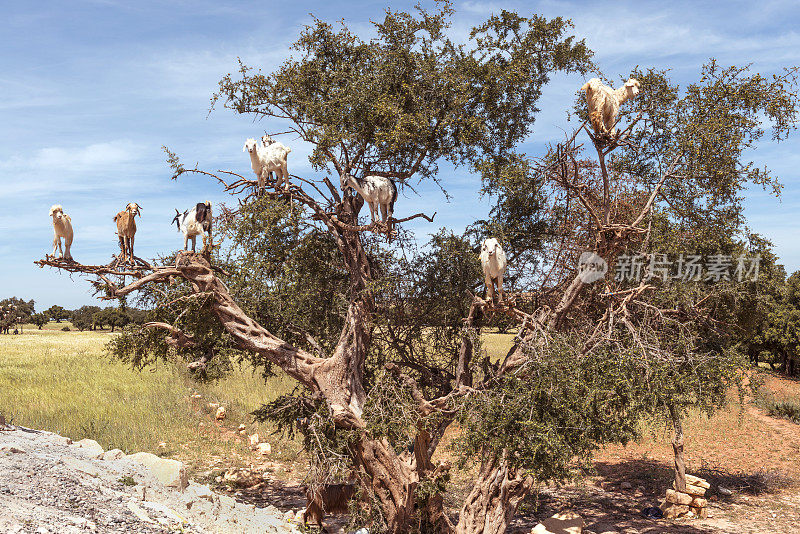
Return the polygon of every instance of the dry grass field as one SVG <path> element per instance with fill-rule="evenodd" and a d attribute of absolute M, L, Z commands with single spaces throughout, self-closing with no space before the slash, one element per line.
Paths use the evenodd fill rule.
<path fill-rule="evenodd" d="M 108 357 L 102 349 L 112 334 L 108 332 L 61 332 L 66 323 L 50 324 L 40 331 L 30 325 L 21 336 L 0 336 L 0 412 L 17 425 L 53 431 L 77 440 L 88 436 L 107 448 L 120 448 L 127 452 L 148 451 L 185 461 L 195 476 L 210 481 L 225 468 L 272 463 L 278 484 L 259 488 L 257 492 L 239 491 L 239 498 L 294 507 L 302 506 L 302 484 L 306 463 L 298 443 L 273 435 L 270 426 L 253 422 L 248 412 L 293 387 L 292 381 L 281 376 L 265 381 L 247 365 L 240 366 L 229 377 L 203 385 L 191 379 L 180 362 L 159 364 L 140 372 Z M 730 406 L 711 419 L 695 415 L 686 422 L 686 455 L 689 470 L 738 491 L 713 502 L 710 519 L 693 523 L 649 524 L 639 514 L 645 506 L 657 504 L 669 482 L 672 457 L 669 431 L 656 425 L 646 428 L 642 442 L 609 447 L 597 453 L 594 472 L 574 485 L 550 487 L 522 503 L 513 532 L 528 532 L 537 520 L 563 508 L 575 509 L 596 526 L 611 525 L 621 532 L 653 532 L 698 533 L 725 532 L 778 533 L 800 532 L 800 497 L 796 483 L 800 478 L 800 424 L 766 415 L 758 399 L 741 406 L 733 398 Z M 765 374 L 764 396 L 800 404 L 800 382 Z M 272 444 L 274 452 L 265 459 L 248 448 L 246 438 L 235 431 L 241 422 Z M 503 356 L 512 343 L 512 334 L 485 333 L 484 347 L 494 360 Z M 469 477 L 469 470 L 454 474 L 451 502 L 457 502 Z M 216 423 L 206 403 L 216 401 L 227 408 L 228 418 Z M 623 482 L 630 482 L 633 488 L 623 489 Z"/>

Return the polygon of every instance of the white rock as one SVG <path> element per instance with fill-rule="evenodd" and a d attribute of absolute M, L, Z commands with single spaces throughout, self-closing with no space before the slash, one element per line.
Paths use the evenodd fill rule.
<path fill-rule="evenodd" d="M 143 521 L 149 523 L 155 523 L 144 510 L 133 501 L 128 501 L 127 506 L 130 511 L 138 518 Z"/>
<path fill-rule="evenodd" d="M 160 503 L 148 501 L 144 501 L 141 505 L 152 511 L 158 512 L 164 515 L 170 521 L 182 523 L 187 523 L 186 519 L 185 519 L 174 511 L 166 506 Z"/>
<path fill-rule="evenodd" d="M 733 490 L 731 490 L 720 485 L 717 489 L 720 494 L 725 496 L 729 496 L 733 494 Z"/>
<path fill-rule="evenodd" d="M 627 481 L 623 481 L 620 485 L 620 488 L 624 490 L 632 489 L 632 487 L 633 487 L 631 483 Z"/>
<path fill-rule="evenodd" d="M 249 438 L 250 448 L 255 449 L 259 443 L 259 436 L 256 432 L 256 434 L 250 435 Z"/>
<path fill-rule="evenodd" d="M 125 454 L 122 450 L 118 449 L 113 449 L 103 453 L 102 458 L 104 460 L 116 460 L 121 458 L 125 456 Z"/>
<path fill-rule="evenodd" d="M 87 438 L 74 443 L 79 447 L 86 450 L 85 451 L 88 455 L 93 458 L 99 458 L 103 456 L 104 450 L 97 441 Z"/>
<path fill-rule="evenodd" d="M 223 407 L 218 407 L 215 414 L 215 419 L 219 421 L 220 420 L 224 420 L 226 417 L 226 409 Z"/>
<path fill-rule="evenodd" d="M 269 455 L 271 452 L 271 446 L 269 443 L 265 442 L 264 443 L 260 443 L 257 445 L 257 449 L 260 454 L 265 455 Z"/>
<path fill-rule="evenodd" d="M 161 458 L 153 454 L 144 452 L 140 452 L 127 456 L 132 460 L 145 465 L 161 483 L 169 487 L 174 487 L 184 491 L 188 484 L 188 477 L 185 466 L 177 460 Z"/>

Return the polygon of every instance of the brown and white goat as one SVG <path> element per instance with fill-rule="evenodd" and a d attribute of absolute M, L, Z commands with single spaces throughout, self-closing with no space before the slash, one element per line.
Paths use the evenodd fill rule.
<path fill-rule="evenodd" d="M 607 134 L 613 138 L 616 134 L 615 127 L 621 104 L 636 97 L 640 91 L 640 82 L 631 77 L 624 85 L 616 89 L 603 84 L 599 78 L 593 78 L 584 84 L 581 89 L 585 94 L 591 123 L 597 135 Z"/>
<path fill-rule="evenodd" d="M 72 260 L 70 249 L 73 241 L 73 228 L 71 223 L 71 219 L 68 215 L 64 213 L 61 205 L 53 205 L 50 209 L 49 213 L 52 218 L 52 222 L 54 230 L 53 250 L 52 255 L 55 259 L 57 250 L 61 253 L 60 257 L 68 260 Z M 62 251 L 61 238 L 64 238 L 64 248 Z"/>
<path fill-rule="evenodd" d="M 122 261 L 134 261 L 133 249 L 134 245 L 134 238 L 136 231 L 135 216 L 138 215 L 141 217 L 140 208 L 137 203 L 133 202 L 127 205 L 124 211 L 118 213 L 113 219 L 117 225 L 117 233 L 119 237 L 120 247 L 122 255 Z"/>

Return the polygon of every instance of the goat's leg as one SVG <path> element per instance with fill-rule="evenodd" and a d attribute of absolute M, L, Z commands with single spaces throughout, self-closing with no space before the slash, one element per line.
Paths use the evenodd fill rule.
<path fill-rule="evenodd" d="M 192 252 L 196 252 L 196 235 L 192 235 L 194 236 L 191 236 L 192 246 Z"/>
<path fill-rule="evenodd" d="M 497 283 L 500 301 L 501 302 L 505 301 L 505 297 L 503 285 L 503 275 L 501 274 L 496 278 Z"/>
<path fill-rule="evenodd" d="M 494 285 L 492 277 L 485 276 L 485 283 L 487 291 L 486 292 L 486 300 L 494 303 Z"/>
<path fill-rule="evenodd" d="M 124 236 L 120 235 L 119 236 L 119 245 L 121 253 L 121 259 L 123 262 L 126 261 L 126 251 L 125 240 Z"/>
<path fill-rule="evenodd" d="M 53 244 L 53 248 L 52 257 L 56 259 L 56 253 L 58 250 L 60 246 L 60 239 L 58 235 L 54 236 Z"/>
<path fill-rule="evenodd" d="M 184 236 L 184 251 L 188 250 L 188 234 L 185 233 Z"/>
<path fill-rule="evenodd" d="M 128 246 L 130 259 L 131 262 L 134 262 L 134 237 L 132 234 L 129 238 L 129 242 Z"/>
<path fill-rule="evenodd" d="M 377 210 L 378 212 L 377 202 L 368 202 L 368 203 L 370 210 L 371 219 L 372 223 L 376 223 Z"/>
<path fill-rule="evenodd" d="M 389 216 L 388 213 L 388 204 L 380 204 L 380 208 L 382 219 L 385 223 L 387 221 Z"/>

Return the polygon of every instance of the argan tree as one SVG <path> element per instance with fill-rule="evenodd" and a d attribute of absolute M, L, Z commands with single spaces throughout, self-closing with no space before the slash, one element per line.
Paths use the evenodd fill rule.
<path fill-rule="evenodd" d="M 256 182 L 230 171 L 188 169 L 169 151 L 175 179 L 190 173 L 215 180 L 239 202 L 219 215 L 223 248 L 198 254 L 183 251 L 159 265 L 127 270 L 44 259 L 36 263 L 94 276 L 94 287 L 108 299 L 139 293 L 139 305 L 154 307 L 149 323 L 128 329 L 112 342 L 112 352 L 138 365 L 177 353 L 202 373 L 217 361 L 245 357 L 268 373 L 277 368 L 298 381 L 299 389 L 263 407 L 257 414 L 305 437 L 313 474 L 353 472 L 369 509 L 371 532 L 504 532 L 520 502 L 539 482 L 570 477 L 600 444 L 634 439 L 641 418 L 673 405 L 675 421 L 689 405 L 718 406 L 738 362 L 711 354 L 696 341 L 705 310 L 686 290 L 682 300 L 658 300 L 654 283 L 622 288 L 610 278 L 591 286 L 576 271 L 579 252 L 590 249 L 613 265 L 616 255 L 633 247 L 648 248 L 678 216 L 667 211 L 673 199 L 695 198 L 692 213 L 716 198 L 719 218 L 746 179 L 768 183 L 765 174 L 741 173 L 738 156 L 728 160 L 731 171 L 715 175 L 713 133 L 732 127 L 739 144 L 760 127 L 744 120 L 764 111 L 781 135 L 794 124 L 794 101 L 776 80 L 767 100 L 748 99 L 743 90 L 726 101 L 732 111 L 721 124 L 706 124 L 719 111 L 708 107 L 741 82 L 760 88 L 762 78 L 744 80 L 742 72 L 722 83 L 714 70 L 696 87 L 696 101 L 680 96 L 664 76 L 643 80 L 643 92 L 659 90 L 659 99 L 646 99 L 618 138 L 595 138 L 582 126 L 538 160 L 515 151 L 533 127 L 541 90 L 554 72 L 589 72 L 592 52 L 568 33 L 571 24 L 561 19 L 526 18 L 504 11 L 472 30 L 467 43 L 454 42 L 448 35 L 452 5 L 439 1 L 437 11 L 388 12 L 370 41 L 319 20 L 304 29 L 289 59 L 272 74 L 245 66 L 222 79 L 215 101 L 239 113 L 275 120 L 311 146 L 312 176 L 292 176 L 289 187 L 255 190 Z M 420 248 L 402 223 L 432 216 L 420 213 L 363 225 L 363 199 L 339 183 L 343 174 L 389 176 L 407 193 L 422 180 L 437 181 L 440 163 L 473 169 L 495 204 L 488 217 L 461 236 L 442 230 Z M 497 305 L 475 296 L 481 278 L 474 247 L 488 233 L 507 239 L 518 292 Z M 452 466 L 436 454 L 448 428 L 457 420 L 459 430 L 450 444 L 461 466 L 476 475 L 456 518 L 448 513 L 443 504 Z M 495 361 L 481 353 L 480 325 L 501 314 L 519 326 L 516 342 L 505 358 Z M 401 196 L 394 213 L 413 213 Z M 676 383 L 685 389 L 662 394 Z"/>

